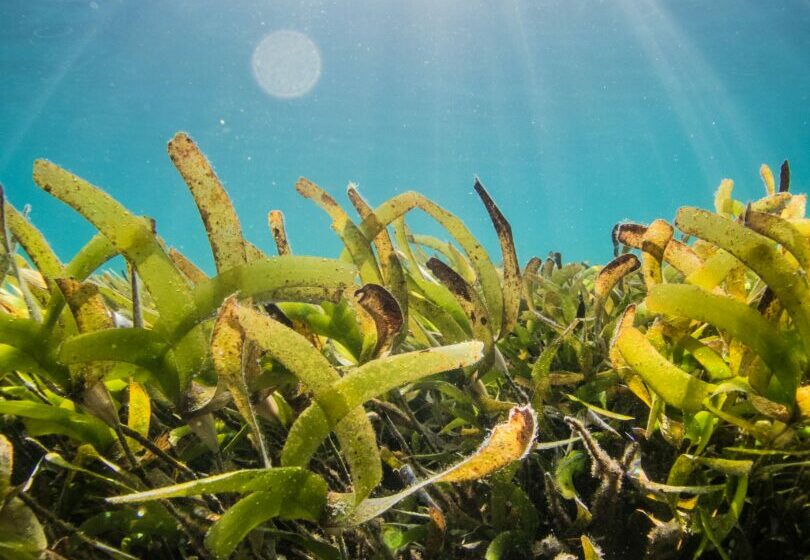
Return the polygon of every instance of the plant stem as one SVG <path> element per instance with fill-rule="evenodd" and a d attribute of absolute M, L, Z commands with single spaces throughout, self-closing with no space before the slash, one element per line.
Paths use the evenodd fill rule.
<path fill-rule="evenodd" d="M 121 423 L 120 429 L 126 436 L 134 440 L 156 456 L 165 462 L 170 466 L 182 472 L 193 479 L 199 478 L 193 470 L 164 451 L 150 440 L 128 426 Z"/>

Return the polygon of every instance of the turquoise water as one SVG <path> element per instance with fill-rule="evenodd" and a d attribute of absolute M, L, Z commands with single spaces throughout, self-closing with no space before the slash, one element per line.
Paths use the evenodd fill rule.
<path fill-rule="evenodd" d="M 163 238 L 209 268 L 211 261 L 196 208 L 165 152 L 165 143 L 178 129 L 187 131 L 210 157 L 232 196 L 249 239 L 268 250 L 273 245 L 265 224 L 268 209 L 284 210 L 294 252 L 333 256 L 340 247 L 323 214 L 292 189 L 301 174 L 340 196 L 351 180 L 373 204 L 409 188 L 420 190 L 460 216 L 494 249 L 497 242 L 471 186 L 477 174 L 514 225 L 521 260 L 555 249 L 567 259 L 605 260 L 611 253 L 610 229 L 617 220 L 671 218 L 679 204 L 711 205 L 711 193 L 724 176 L 735 178 L 741 198 L 760 196 L 759 163 L 768 162 L 776 171 L 783 158 L 791 159 L 795 190 L 805 190 L 810 182 L 810 2 L 802 1 L 495 1 L 446 0 L 321 2 L 177 0 L 105 0 L 85 1 L 3 0 L 0 4 L 0 178 L 14 204 L 32 203 L 32 218 L 66 260 L 93 234 L 81 217 L 37 189 L 30 178 L 33 159 L 44 156 L 101 186 L 136 212 L 153 216 Z M 295 30 L 316 44 L 321 69 L 311 90 L 298 97 L 277 97 L 260 88 L 251 65 L 254 50 L 268 33 Z M 279 68 L 299 81 L 313 77 L 312 58 Z"/>

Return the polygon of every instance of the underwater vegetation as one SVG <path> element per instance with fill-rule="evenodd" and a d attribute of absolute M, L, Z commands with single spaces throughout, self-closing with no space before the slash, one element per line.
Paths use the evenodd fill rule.
<path fill-rule="evenodd" d="M 764 197 L 747 205 L 734 199 L 731 180 L 720 183 L 712 210 L 681 208 L 673 222 L 619 223 L 612 233 L 616 257 L 603 267 L 563 262 L 560 252 L 518 263 L 510 225 L 479 180 L 474 185 L 498 237 L 501 255 L 491 256 L 458 218 L 418 192 L 405 192 L 374 207 L 350 184 L 351 215 L 325 190 L 302 177 L 294 188 L 322 209 L 346 248 L 337 260 L 293 254 L 280 210 L 269 211 L 267 224 L 278 255 L 268 255 L 244 238 L 238 217 L 211 164 L 188 136 L 179 132 L 168 144 L 169 155 L 196 202 L 217 268 L 212 277 L 163 241 L 153 220 L 133 214 L 97 187 L 47 160 L 34 162 L 34 182 L 87 219 L 99 232 L 67 263 L 62 263 L 23 211 L 0 197 L 0 551 L 0 558 L 292 558 L 331 559 L 548 558 L 797 558 L 810 553 L 810 385 L 807 380 L 810 352 L 810 220 L 805 217 L 806 195 L 791 193 L 789 165 L 783 164 L 779 179 L 763 164 Z M 417 209 L 444 227 L 446 240 L 414 233 L 404 220 Z M 117 256 L 127 265 L 121 273 L 104 266 Z"/>

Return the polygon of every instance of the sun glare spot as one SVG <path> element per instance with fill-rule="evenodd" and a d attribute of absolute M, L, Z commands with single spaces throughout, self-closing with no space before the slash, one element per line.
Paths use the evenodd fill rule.
<path fill-rule="evenodd" d="M 307 94 L 318 83 L 321 73 L 321 58 L 319 50 L 315 43 L 305 34 L 290 30 L 282 30 L 271 33 L 263 38 L 255 48 L 252 58 L 252 66 L 254 77 L 262 89 L 271 96 L 284 99 L 296 98 Z"/>

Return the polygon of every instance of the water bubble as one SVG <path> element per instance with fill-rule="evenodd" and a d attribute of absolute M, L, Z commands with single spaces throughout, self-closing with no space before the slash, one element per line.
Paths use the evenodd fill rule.
<path fill-rule="evenodd" d="M 321 74 L 321 59 L 319 50 L 313 41 L 305 34 L 290 30 L 282 30 L 271 33 L 263 38 L 254 51 L 252 58 L 252 68 L 255 79 L 265 92 L 275 97 L 287 99 L 303 96 L 317 84 Z"/>

